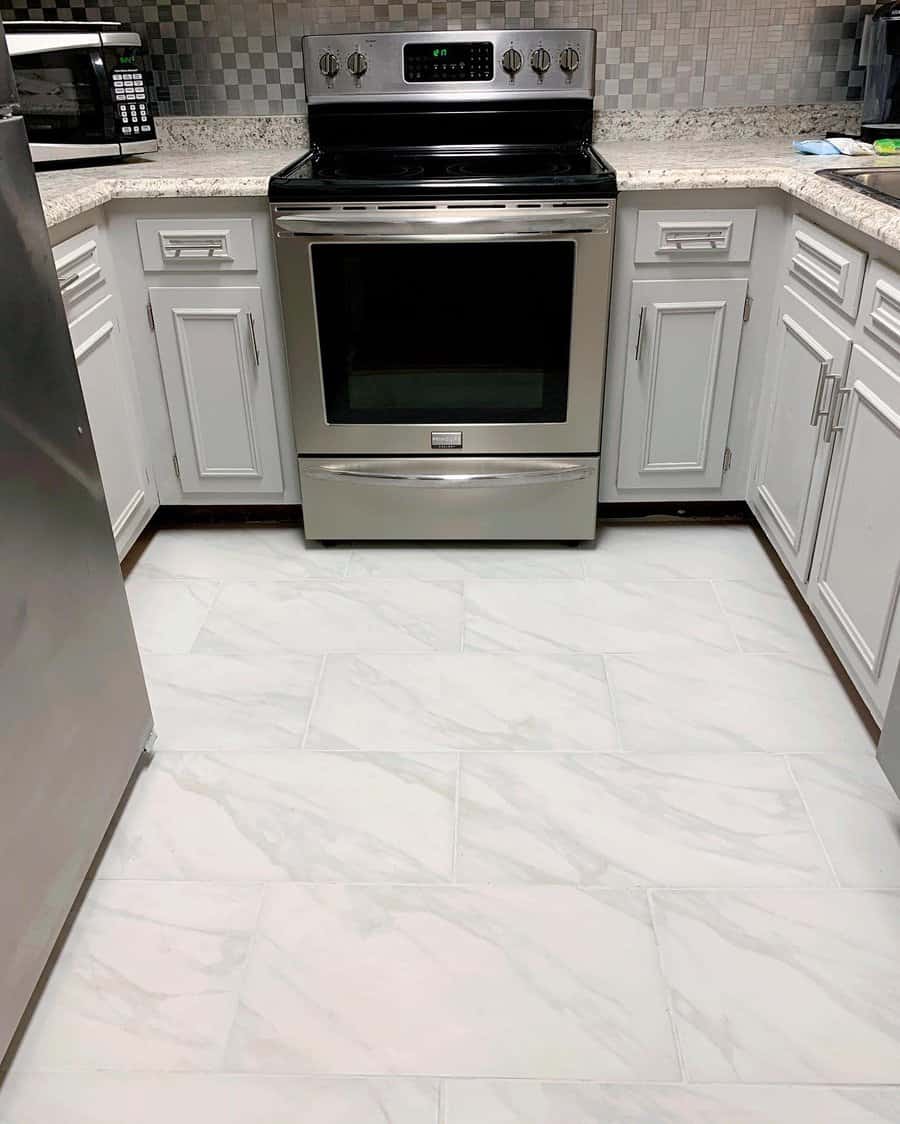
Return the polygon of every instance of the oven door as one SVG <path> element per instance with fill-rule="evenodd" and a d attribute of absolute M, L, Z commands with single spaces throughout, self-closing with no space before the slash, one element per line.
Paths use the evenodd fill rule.
<path fill-rule="evenodd" d="M 598 453 L 605 360 L 614 203 L 606 202 L 530 209 L 503 204 L 298 211 L 279 204 L 273 210 L 298 449 L 303 454 L 594 454 Z"/>
<path fill-rule="evenodd" d="M 114 110 L 99 33 L 62 32 L 58 33 L 12 33 L 8 39 L 20 104 L 33 157 L 36 161 L 120 155 Z"/>

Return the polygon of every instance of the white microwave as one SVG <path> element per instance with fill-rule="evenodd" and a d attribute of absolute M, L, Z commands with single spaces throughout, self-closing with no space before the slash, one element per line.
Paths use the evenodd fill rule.
<path fill-rule="evenodd" d="M 122 158 L 132 154 L 156 151 L 158 146 L 148 95 L 148 80 L 140 36 L 115 22 L 14 21 L 3 24 L 33 162 L 37 163 Z"/>

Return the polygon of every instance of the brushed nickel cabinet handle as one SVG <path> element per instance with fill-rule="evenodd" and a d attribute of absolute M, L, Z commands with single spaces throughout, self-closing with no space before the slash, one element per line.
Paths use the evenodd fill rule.
<path fill-rule="evenodd" d="M 250 337 L 255 359 L 256 366 L 258 367 L 260 362 L 260 353 L 257 341 L 253 313 L 248 311 L 246 315 Z"/>
<path fill-rule="evenodd" d="M 635 360 L 639 360 L 641 347 L 644 323 L 645 318 L 646 306 L 642 306 L 640 310 L 639 317 L 637 336 L 634 355 Z"/>
<path fill-rule="evenodd" d="M 850 395 L 851 387 L 835 387 L 829 408 L 825 436 L 825 441 L 830 443 L 836 434 L 845 428 L 844 424 L 839 423 L 844 399 Z"/>
<path fill-rule="evenodd" d="M 829 381 L 836 383 L 840 376 L 829 373 L 831 359 L 821 361 L 810 421 L 810 425 L 815 427 L 820 419 L 828 416 L 830 408 L 830 399 L 828 408 L 823 409 L 821 404 L 825 384 Z"/>

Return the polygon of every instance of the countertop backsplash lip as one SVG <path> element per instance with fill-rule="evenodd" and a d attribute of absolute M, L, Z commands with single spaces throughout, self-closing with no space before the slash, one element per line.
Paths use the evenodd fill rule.
<path fill-rule="evenodd" d="M 154 118 L 161 151 L 197 153 L 283 149 L 294 148 L 301 150 L 308 148 L 309 136 L 307 117 L 301 114 L 289 115 L 225 116 L 163 116 Z"/>

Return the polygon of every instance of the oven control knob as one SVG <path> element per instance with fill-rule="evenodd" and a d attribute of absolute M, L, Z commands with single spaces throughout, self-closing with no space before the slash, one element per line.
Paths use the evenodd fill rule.
<path fill-rule="evenodd" d="M 503 70 L 510 75 L 514 75 L 520 71 L 522 67 L 523 61 L 521 53 L 516 49 L 511 47 L 502 54 L 501 63 Z"/>
<path fill-rule="evenodd" d="M 546 73 L 550 68 L 551 64 L 551 57 L 548 51 L 544 48 L 538 48 L 531 53 L 530 62 L 532 68 L 537 74 L 542 75 Z"/>
<path fill-rule="evenodd" d="M 560 55 L 559 64 L 562 70 L 567 74 L 571 74 L 577 69 L 580 64 L 580 57 L 578 51 L 574 48 L 568 47 L 563 49 Z"/>
<path fill-rule="evenodd" d="M 351 75 L 357 78 L 361 77 L 366 73 L 368 66 L 368 61 L 366 55 L 358 51 L 354 51 L 347 57 L 347 68 Z"/>
<path fill-rule="evenodd" d="M 319 63 L 319 68 L 322 74 L 328 79 L 334 78 L 340 68 L 340 64 L 336 55 L 331 52 L 325 52 L 320 56 Z"/>

